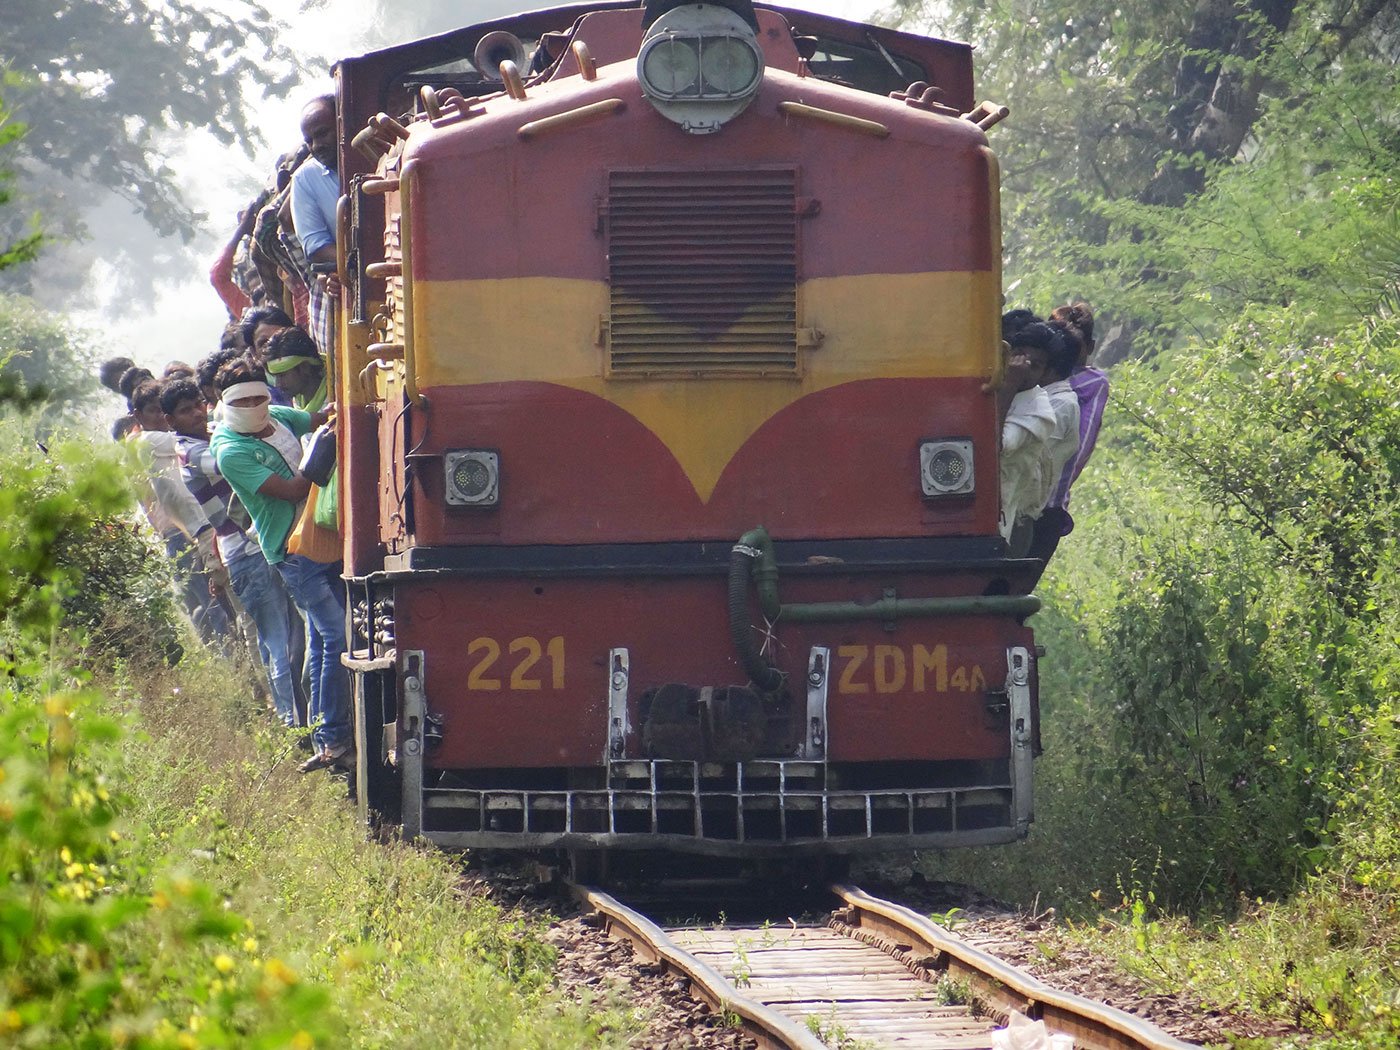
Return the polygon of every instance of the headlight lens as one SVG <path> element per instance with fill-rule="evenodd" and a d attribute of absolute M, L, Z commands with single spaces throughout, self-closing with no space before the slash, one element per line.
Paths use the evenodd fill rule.
<path fill-rule="evenodd" d="M 740 95 L 752 86 L 760 71 L 759 59 L 751 46 L 733 37 L 702 41 L 701 69 L 707 94 Z"/>
<path fill-rule="evenodd" d="M 643 65 L 644 81 L 660 95 L 674 97 L 693 91 L 698 83 L 700 71 L 700 59 L 690 42 L 671 37 L 661 41 L 647 52 Z"/>
<path fill-rule="evenodd" d="M 969 440 L 923 441 L 920 446 L 920 474 L 921 490 L 925 496 L 936 496 L 972 493 L 975 487 L 973 445 Z"/>
<path fill-rule="evenodd" d="M 497 452 L 486 450 L 454 450 L 446 453 L 444 460 L 446 479 L 446 498 L 449 505 L 480 506 L 495 506 L 499 501 L 499 485 L 500 481 L 499 458 Z"/>

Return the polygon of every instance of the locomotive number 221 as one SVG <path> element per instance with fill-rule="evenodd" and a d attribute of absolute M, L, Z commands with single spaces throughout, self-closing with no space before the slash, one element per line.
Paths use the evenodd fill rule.
<path fill-rule="evenodd" d="M 512 691 L 537 691 L 545 688 L 546 675 L 549 689 L 558 690 L 564 689 L 565 659 L 564 638 L 556 636 L 543 643 L 537 638 L 526 636 L 510 640 L 504 644 L 491 637 L 477 637 L 468 643 L 469 670 L 466 689 L 480 691 L 499 691 L 504 687 Z"/>

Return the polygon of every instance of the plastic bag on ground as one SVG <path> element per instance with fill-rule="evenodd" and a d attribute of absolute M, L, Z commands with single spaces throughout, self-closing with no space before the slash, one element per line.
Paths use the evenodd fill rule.
<path fill-rule="evenodd" d="M 991 1050 L 1073 1050 L 1073 1041 L 1071 1036 L 1064 1034 L 1052 1034 L 1041 1020 L 1032 1021 L 1024 1015 L 1013 1011 L 1006 1027 L 991 1032 Z"/>

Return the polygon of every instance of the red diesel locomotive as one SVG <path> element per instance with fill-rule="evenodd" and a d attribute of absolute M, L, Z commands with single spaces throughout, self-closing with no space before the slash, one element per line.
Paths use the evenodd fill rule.
<path fill-rule="evenodd" d="M 744 1 L 604 3 L 522 14 L 344 61 L 336 67 L 342 128 L 341 277 L 346 288 L 337 363 L 342 507 L 361 800 L 398 815 L 406 834 L 450 846 L 588 850 L 657 849 L 739 857 L 794 856 L 1011 841 L 1028 831 L 1037 710 L 1028 562 L 1010 559 L 998 533 L 999 169 L 983 132 L 1006 111 L 974 101 L 969 46 Z"/>

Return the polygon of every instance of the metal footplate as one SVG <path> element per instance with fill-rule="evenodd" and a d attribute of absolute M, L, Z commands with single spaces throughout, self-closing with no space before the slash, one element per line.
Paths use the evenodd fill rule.
<path fill-rule="evenodd" d="M 987 782 L 907 787 L 851 785 L 843 769 L 829 765 L 828 701 L 831 650 L 817 645 L 808 655 L 803 725 L 792 757 L 728 762 L 626 757 L 635 740 L 628 708 L 631 673 L 629 649 L 608 650 L 607 728 L 603 770 L 576 771 L 585 778 L 578 787 L 535 790 L 516 787 L 465 787 L 450 777 L 424 790 L 422 757 L 427 716 L 421 681 L 422 654 L 406 653 L 404 681 L 404 831 L 447 846 L 490 848 L 661 849 L 724 856 L 754 855 L 769 852 L 853 853 L 905 848 L 964 846 L 1008 842 L 1024 836 L 1031 818 L 1030 766 L 1032 758 L 1031 655 L 1024 647 L 1008 649 L 1007 693 L 1011 727 L 1011 759 L 1004 774 Z"/>

